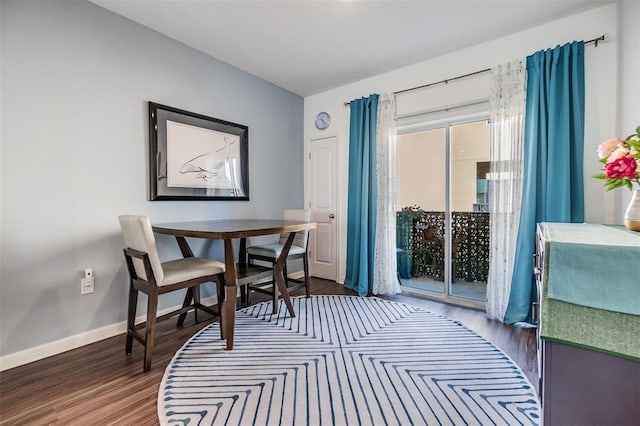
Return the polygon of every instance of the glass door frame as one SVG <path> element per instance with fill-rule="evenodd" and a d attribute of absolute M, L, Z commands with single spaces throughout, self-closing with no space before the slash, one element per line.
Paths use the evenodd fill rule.
<path fill-rule="evenodd" d="M 486 302 L 458 296 L 451 294 L 452 254 L 452 214 L 451 210 L 452 196 L 451 192 L 453 167 L 452 160 L 452 127 L 454 126 L 484 121 L 489 121 L 489 111 L 439 120 L 427 121 L 421 123 L 404 126 L 397 126 L 397 136 L 437 129 L 445 129 L 445 171 L 445 194 L 446 192 L 444 219 L 445 245 L 445 253 L 444 278 L 443 293 L 433 291 L 425 289 L 418 289 L 411 287 L 403 286 L 400 280 L 402 293 L 416 295 L 454 305 L 476 309 L 484 311 Z"/>

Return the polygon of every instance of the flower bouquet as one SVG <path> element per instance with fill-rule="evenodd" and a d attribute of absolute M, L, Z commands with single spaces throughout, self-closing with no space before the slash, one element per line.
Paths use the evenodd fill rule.
<path fill-rule="evenodd" d="M 604 164 L 604 173 L 599 173 L 591 176 L 605 181 L 604 185 L 607 191 L 620 187 L 625 186 L 633 191 L 633 183 L 640 185 L 640 126 L 637 126 L 635 134 L 630 135 L 625 139 L 611 139 L 601 143 L 597 150 L 600 162 Z"/>

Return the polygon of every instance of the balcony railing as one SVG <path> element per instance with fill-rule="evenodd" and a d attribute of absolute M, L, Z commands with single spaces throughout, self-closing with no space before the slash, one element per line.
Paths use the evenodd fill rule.
<path fill-rule="evenodd" d="M 408 207 L 397 213 L 398 272 L 400 277 L 405 279 L 423 276 L 430 276 L 438 280 L 444 280 L 445 241 L 444 212 L 426 211 L 416 207 Z M 487 282 L 489 266 L 489 212 L 452 212 L 452 271 L 454 281 L 479 282 Z"/>

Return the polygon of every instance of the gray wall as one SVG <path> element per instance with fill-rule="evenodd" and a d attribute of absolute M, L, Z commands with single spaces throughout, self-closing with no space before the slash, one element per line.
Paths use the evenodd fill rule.
<path fill-rule="evenodd" d="M 117 216 L 124 213 L 147 214 L 153 222 L 240 217 L 281 217 L 284 207 L 303 207 L 303 99 L 289 92 L 90 3 L 73 1 L 39 2 L 0 2 L 1 51 L 1 209 L 0 356 L 126 320 L 127 281 Z M 249 126 L 250 202 L 148 202 L 147 180 L 147 104 L 148 100 Z M 93 267 L 97 291 L 90 295 L 80 296 L 81 270 Z M 221 242 L 208 244 L 195 240 L 196 253 L 222 259 Z M 157 237 L 162 259 L 180 255 L 172 238 Z M 160 309 L 181 303 L 180 296 L 163 300 Z"/>

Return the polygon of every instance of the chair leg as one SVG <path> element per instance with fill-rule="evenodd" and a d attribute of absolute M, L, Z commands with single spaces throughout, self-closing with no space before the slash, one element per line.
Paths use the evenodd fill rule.
<path fill-rule="evenodd" d="M 308 257 L 306 252 L 303 258 L 304 277 L 306 296 L 307 298 L 310 297 L 309 273 L 308 268 Z"/>
<path fill-rule="evenodd" d="M 222 275 L 217 278 L 216 282 L 217 298 L 217 302 L 219 315 L 220 331 L 220 335 L 221 339 L 224 339 L 224 326 L 223 315 L 224 315 L 222 307 L 224 303 L 225 295 L 225 285 L 224 276 Z"/>
<path fill-rule="evenodd" d="M 127 329 L 125 349 L 125 353 L 129 356 L 132 352 L 133 336 L 131 332 L 135 327 L 135 321 L 137 305 L 138 297 L 138 290 L 133 287 L 133 284 L 130 280 L 127 323 Z"/>
<path fill-rule="evenodd" d="M 272 312 L 273 314 L 277 314 L 278 310 L 277 303 L 278 305 L 278 289 L 276 281 L 275 272 L 275 268 L 274 270 L 273 281 L 272 302 Z"/>
<path fill-rule="evenodd" d="M 193 287 L 193 294 L 194 310 L 193 308 L 194 314 L 194 318 L 196 325 L 199 321 L 198 320 L 198 309 L 194 307 L 200 305 L 201 301 L 200 294 L 201 294 L 200 289 L 200 285 L 198 285 Z"/>
<path fill-rule="evenodd" d="M 240 299 L 241 303 L 243 306 L 247 306 L 248 305 L 247 300 L 248 291 L 247 286 L 241 286 L 240 289 Z"/>
<path fill-rule="evenodd" d="M 143 371 L 146 372 L 150 370 L 151 366 L 152 355 L 156 325 L 156 321 L 158 298 L 157 293 L 151 292 L 153 293 L 148 295 L 147 317 L 146 330 L 144 364 Z"/>

